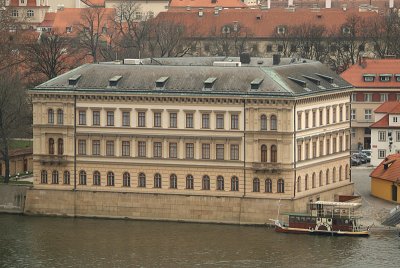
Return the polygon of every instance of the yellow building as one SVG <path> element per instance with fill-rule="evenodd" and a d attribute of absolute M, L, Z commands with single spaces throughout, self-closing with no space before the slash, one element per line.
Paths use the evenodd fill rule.
<path fill-rule="evenodd" d="M 248 62 L 234 58 L 216 57 L 212 58 L 176 58 L 133 60 L 117 63 L 84 65 L 38 86 L 31 91 L 33 104 L 34 158 L 34 189 L 161 194 L 167 196 L 173 195 L 239 198 L 243 199 L 286 200 L 293 203 L 297 210 L 305 210 L 309 200 L 333 200 L 337 194 L 352 194 L 349 165 L 349 99 L 351 86 L 321 63 L 297 61 L 290 63 L 291 59 L 252 59 Z"/>
<path fill-rule="evenodd" d="M 27 148 L 25 149 L 16 149 L 12 150 L 9 152 L 10 162 L 10 175 L 13 176 L 19 174 L 25 174 L 32 171 L 32 148 Z M 5 175 L 5 163 L 1 156 L 0 157 L 0 177 Z"/>
<path fill-rule="evenodd" d="M 376 197 L 389 201 L 400 203 L 400 154 L 394 154 L 387 157 L 379 164 L 370 175 L 371 179 L 371 194 Z"/>

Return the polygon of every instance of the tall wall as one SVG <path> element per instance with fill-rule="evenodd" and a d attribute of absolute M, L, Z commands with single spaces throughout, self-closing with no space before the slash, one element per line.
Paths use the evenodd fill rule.
<path fill-rule="evenodd" d="M 28 186 L 10 185 L 0 185 L 0 214 L 1 212 L 12 213 L 23 213 L 25 201 L 27 189 L 29 188 Z"/>
<path fill-rule="evenodd" d="M 226 197 L 160 194 L 150 193 L 126 193 L 88 191 L 48 190 L 32 189 L 27 192 L 27 198 L 24 213 L 30 215 L 49 215 L 95 217 L 120 218 L 198 222 L 241 224 L 264 224 L 277 217 L 279 202 L 281 212 L 298 211 L 306 211 L 306 204 L 311 199 L 317 200 L 312 195 L 293 200 L 287 199 L 283 200 L 242 197 Z M 319 193 L 320 200 L 334 200 L 337 195 L 353 195 L 353 183 L 333 190 Z"/>

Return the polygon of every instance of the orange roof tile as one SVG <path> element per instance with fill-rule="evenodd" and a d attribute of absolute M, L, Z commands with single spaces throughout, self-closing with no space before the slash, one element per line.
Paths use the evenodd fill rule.
<path fill-rule="evenodd" d="M 371 125 L 370 128 L 388 128 L 389 126 L 389 116 L 388 114 L 386 115 L 382 118 L 376 122 Z M 390 127 L 393 128 L 395 127 Z"/>
<path fill-rule="evenodd" d="M 382 104 L 377 108 L 373 111 L 376 113 L 385 113 L 396 114 L 400 113 L 400 102 L 398 101 L 387 101 Z"/>
<path fill-rule="evenodd" d="M 237 22 L 241 28 L 247 29 L 247 35 L 253 38 L 267 38 L 275 35 L 277 26 L 284 25 L 289 26 L 294 26 L 306 24 L 324 25 L 328 31 L 342 26 L 348 17 L 354 14 L 362 18 L 371 18 L 379 15 L 374 12 L 358 12 L 358 10 L 350 10 L 344 11 L 341 9 L 325 9 L 315 12 L 309 9 L 296 9 L 294 13 L 282 8 L 276 8 L 271 10 L 249 9 L 224 9 L 220 11 L 218 15 L 215 15 L 213 10 L 204 10 L 203 15 L 199 16 L 197 10 L 188 11 L 181 9 L 175 9 L 165 12 L 160 12 L 156 19 L 163 21 L 172 21 L 182 23 L 193 30 L 192 36 L 203 37 L 215 35 L 215 33 L 219 34 L 223 26 Z"/>
<path fill-rule="evenodd" d="M 171 0 L 170 3 L 169 8 L 185 8 L 191 6 L 189 7 L 196 8 L 212 8 L 216 7 L 229 8 L 247 8 L 247 5 L 245 4 L 240 0 L 214 0 L 216 1 L 210 0 Z"/>
<path fill-rule="evenodd" d="M 87 0 L 85 1 L 81 1 L 83 2 L 89 6 L 104 7 L 105 5 L 105 0 Z"/>
<path fill-rule="evenodd" d="M 53 12 L 46 12 L 44 19 L 39 25 L 39 27 L 53 27 L 54 21 L 57 13 Z"/>
<path fill-rule="evenodd" d="M 41 5 L 43 4 L 36 5 L 36 0 L 27 0 L 27 1 L 26 5 L 21 5 L 19 4 L 19 0 L 11 0 L 9 4 L 9 6 L 16 7 L 20 7 L 18 6 L 25 7 L 34 7 L 45 6 L 49 6 L 47 5 Z"/>
<path fill-rule="evenodd" d="M 341 74 L 341 77 L 351 84 L 355 87 L 370 88 L 400 88 L 400 82 L 397 82 L 395 77 L 393 76 L 389 82 L 381 82 L 379 78 L 379 74 L 391 74 L 393 75 L 400 74 L 400 59 L 363 59 L 361 65 L 359 64 L 352 65 L 352 66 Z M 365 82 L 363 75 L 366 74 L 372 74 L 376 75 L 376 76 L 373 82 Z"/>
<path fill-rule="evenodd" d="M 399 180 L 400 176 L 400 154 L 393 154 L 388 156 L 371 172 L 370 177 L 395 182 Z M 385 164 L 388 166 L 387 169 L 384 168 Z"/>

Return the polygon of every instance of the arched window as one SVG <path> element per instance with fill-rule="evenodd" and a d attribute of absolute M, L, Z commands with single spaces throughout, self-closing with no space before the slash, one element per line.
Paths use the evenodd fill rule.
<path fill-rule="evenodd" d="M 58 171 L 54 170 L 52 173 L 52 184 L 59 184 L 59 175 Z"/>
<path fill-rule="evenodd" d="M 87 176 L 85 171 L 83 170 L 81 170 L 79 174 L 79 184 L 82 185 L 86 185 L 87 183 Z"/>
<path fill-rule="evenodd" d="M 261 120 L 260 129 L 263 130 L 267 130 L 267 116 L 263 114 L 262 116 L 261 114 L 260 122 Z"/>
<path fill-rule="evenodd" d="M 34 15 L 34 11 L 32 10 L 28 10 L 27 13 L 27 17 L 33 17 Z"/>
<path fill-rule="evenodd" d="M 267 147 L 266 145 L 262 145 L 261 148 L 261 162 L 267 162 Z"/>
<path fill-rule="evenodd" d="M 202 189 L 205 190 L 210 190 L 210 179 L 208 175 L 204 175 L 202 179 Z"/>
<path fill-rule="evenodd" d="M 284 193 L 284 180 L 282 179 L 278 179 L 277 186 L 277 192 L 280 193 Z"/>
<path fill-rule="evenodd" d="M 48 143 L 49 149 L 49 154 L 53 155 L 54 153 L 54 139 L 52 138 L 49 139 L 49 145 Z"/>
<path fill-rule="evenodd" d="M 254 178 L 253 181 L 253 192 L 260 192 L 260 180 L 258 178 Z"/>
<path fill-rule="evenodd" d="M 326 183 L 324 184 L 328 185 L 330 183 L 329 180 L 329 169 L 327 169 L 326 172 Z"/>
<path fill-rule="evenodd" d="M 277 130 L 277 119 L 276 115 L 271 115 L 270 120 L 270 130 Z"/>
<path fill-rule="evenodd" d="M 69 185 L 70 183 L 70 172 L 68 171 L 64 171 L 63 176 L 63 184 L 65 184 Z"/>
<path fill-rule="evenodd" d="M 297 180 L 297 192 L 301 192 L 301 177 L 299 176 Z"/>
<path fill-rule="evenodd" d="M 114 173 L 112 172 L 108 172 L 107 175 L 107 186 L 114 186 Z"/>
<path fill-rule="evenodd" d="M 132 186 L 130 184 L 130 174 L 128 172 L 124 172 L 123 175 L 123 187 L 128 187 Z"/>
<path fill-rule="evenodd" d="M 161 175 L 158 173 L 157 172 L 154 176 L 154 188 L 162 188 L 162 182 Z"/>
<path fill-rule="evenodd" d="M 139 173 L 138 178 L 138 187 L 146 187 L 146 177 L 144 173 Z"/>
<path fill-rule="evenodd" d="M 319 187 L 323 186 L 323 171 L 321 170 L 319 174 Z"/>
<path fill-rule="evenodd" d="M 271 148 L 271 162 L 277 162 L 277 147 L 276 145 L 272 145 Z"/>
<path fill-rule="evenodd" d="M 305 181 L 304 182 L 305 186 L 305 190 L 308 190 L 308 174 L 306 174 L 305 177 Z"/>
<path fill-rule="evenodd" d="M 61 138 L 58 139 L 58 145 L 57 143 L 58 147 L 58 155 L 63 155 L 63 139 Z"/>
<path fill-rule="evenodd" d="M 272 180 L 268 178 L 265 180 L 265 192 L 268 193 L 272 193 Z"/>
<path fill-rule="evenodd" d="M 342 166 L 340 166 L 339 169 L 339 181 L 342 181 L 343 180 L 342 173 Z"/>
<path fill-rule="evenodd" d="M 350 165 L 346 164 L 345 169 L 345 178 L 346 180 L 350 178 L 349 166 Z"/>
<path fill-rule="evenodd" d="M 332 176 L 332 180 L 334 184 L 336 181 L 336 167 L 334 167 L 333 169 Z"/>
<path fill-rule="evenodd" d="M 63 110 L 59 109 L 57 111 L 57 124 L 59 125 L 63 125 Z"/>
<path fill-rule="evenodd" d="M 93 185 L 95 185 L 100 186 L 101 184 L 101 177 L 100 172 L 96 171 L 94 171 L 93 176 Z"/>
<path fill-rule="evenodd" d="M 231 179 L 231 191 L 239 191 L 239 181 L 238 177 L 234 176 Z"/>
<path fill-rule="evenodd" d="M 316 176 L 315 171 L 312 175 L 312 188 L 316 188 Z"/>
<path fill-rule="evenodd" d="M 217 190 L 219 190 L 223 191 L 224 189 L 224 178 L 222 176 L 218 176 L 217 179 Z"/>
<path fill-rule="evenodd" d="M 176 174 L 171 174 L 170 177 L 170 188 L 173 189 L 177 189 L 177 178 Z"/>
<path fill-rule="evenodd" d="M 53 109 L 49 109 L 48 112 L 48 124 L 54 124 L 54 111 Z"/>
<path fill-rule="evenodd" d="M 48 179 L 47 178 L 47 172 L 46 170 L 42 170 L 41 173 L 41 183 L 43 184 L 47 184 Z"/>
<path fill-rule="evenodd" d="M 194 181 L 193 176 L 189 174 L 188 176 L 187 174 L 186 181 L 186 189 L 194 189 Z"/>

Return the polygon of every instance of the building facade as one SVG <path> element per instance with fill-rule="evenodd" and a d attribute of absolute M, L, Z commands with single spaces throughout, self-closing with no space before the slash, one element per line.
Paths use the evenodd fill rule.
<path fill-rule="evenodd" d="M 349 163 L 349 99 L 351 86 L 338 76 L 317 62 L 299 62 L 289 64 L 290 59 L 277 60 L 273 66 L 271 59 L 251 59 L 250 63 L 242 63 L 236 58 L 193 58 L 142 60 L 140 65 L 118 64 L 94 64 L 82 66 L 43 84 L 30 91 L 33 99 L 34 161 L 34 189 L 93 191 L 243 198 L 260 198 L 266 200 L 295 200 L 301 198 L 311 200 L 328 199 L 333 200 L 339 188 L 351 186 Z M 299 210 L 307 209 L 302 205 Z"/>
<path fill-rule="evenodd" d="M 10 176 L 14 176 L 18 174 L 25 174 L 31 172 L 32 172 L 33 167 L 32 162 L 33 157 L 32 156 L 32 148 L 29 148 L 25 149 L 16 149 L 12 150 L 9 152 L 10 160 Z M 4 177 L 6 172 L 6 169 L 4 160 L 0 156 L 0 177 Z"/>
<path fill-rule="evenodd" d="M 361 59 L 358 64 L 352 66 L 347 70 L 341 74 L 341 77 L 354 86 L 354 91 L 351 98 L 351 112 L 352 150 L 371 149 L 372 138 L 370 125 L 377 120 L 373 112 L 376 109 L 383 103 L 387 101 L 395 101 L 400 100 L 400 60 L 396 59 Z"/>
<path fill-rule="evenodd" d="M 374 112 L 376 122 L 370 126 L 371 130 L 371 164 L 374 166 L 378 166 L 388 155 L 400 152 L 400 102 L 396 101 L 391 102 L 386 102 L 379 106 Z"/>

